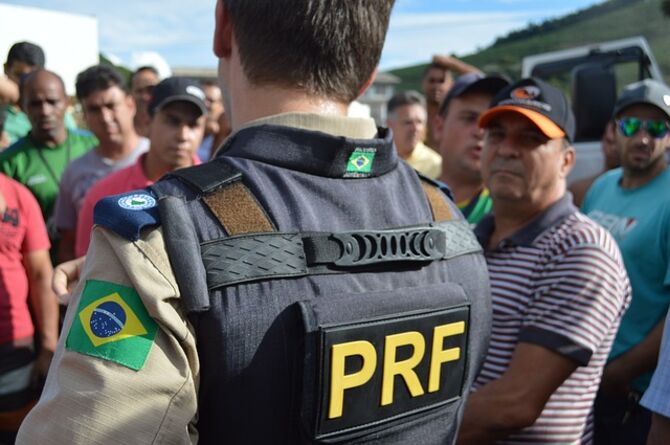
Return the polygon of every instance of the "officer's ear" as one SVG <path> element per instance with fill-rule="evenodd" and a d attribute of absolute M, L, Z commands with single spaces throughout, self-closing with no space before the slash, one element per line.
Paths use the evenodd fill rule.
<path fill-rule="evenodd" d="M 214 54 L 219 58 L 229 57 L 232 51 L 232 23 L 230 19 L 230 15 L 225 5 L 224 0 L 218 0 L 215 12 L 215 26 L 213 48 Z"/>
<path fill-rule="evenodd" d="M 367 89 L 371 86 L 373 82 L 376 77 L 378 70 L 379 69 L 375 68 L 361 88 L 358 93 L 357 97 L 359 97 L 363 95 Z"/>

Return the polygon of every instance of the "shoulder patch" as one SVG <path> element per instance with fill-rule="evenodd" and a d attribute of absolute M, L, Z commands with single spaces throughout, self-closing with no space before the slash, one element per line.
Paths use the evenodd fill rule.
<path fill-rule="evenodd" d="M 151 318 L 136 291 L 132 288 L 105 281 L 88 280 L 82 293 L 75 317 L 66 341 L 66 348 L 75 352 L 112 361 L 137 371 L 143 368 L 154 341 L 158 328 L 157 323 Z"/>
<path fill-rule="evenodd" d="M 160 224 L 157 198 L 151 189 L 141 189 L 118 195 L 109 196 L 98 201 L 94 209 L 94 224 L 100 225 L 131 241 L 139 240 L 141 230 L 146 227 L 155 226 Z"/>

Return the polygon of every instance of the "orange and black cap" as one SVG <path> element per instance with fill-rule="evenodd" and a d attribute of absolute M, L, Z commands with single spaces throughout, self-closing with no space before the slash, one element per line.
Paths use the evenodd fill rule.
<path fill-rule="evenodd" d="M 549 138 L 565 138 L 570 142 L 574 141 L 575 127 L 575 118 L 569 103 L 563 92 L 541 80 L 534 78 L 525 78 L 503 89 L 492 101 L 490 107 L 479 119 L 479 126 L 484 129 L 493 118 L 503 113 L 514 112 L 521 114 L 530 120 Z"/>

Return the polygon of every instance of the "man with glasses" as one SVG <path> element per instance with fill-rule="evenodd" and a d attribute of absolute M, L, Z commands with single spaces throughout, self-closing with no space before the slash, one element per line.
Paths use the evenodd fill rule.
<path fill-rule="evenodd" d="M 597 444 L 643 444 L 649 427 L 650 412 L 638 404 L 639 398 L 648 385 L 657 360 L 665 316 L 670 305 L 670 174 L 665 156 L 666 149 L 670 146 L 670 88 L 653 80 L 648 79 L 630 85 L 623 91 L 615 106 L 614 117 L 617 124 L 616 144 L 620 154 L 622 167 L 608 172 L 597 179 L 587 194 L 583 206 L 583 211 L 610 231 L 619 244 L 631 282 L 633 293 L 632 303 L 622 321 L 604 372 L 595 410 Z"/>

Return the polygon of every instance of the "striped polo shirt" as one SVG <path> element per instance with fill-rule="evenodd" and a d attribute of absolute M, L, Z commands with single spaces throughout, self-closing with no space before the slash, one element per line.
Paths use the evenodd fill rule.
<path fill-rule="evenodd" d="M 516 346 L 520 341 L 544 347 L 574 360 L 579 366 L 551 396 L 540 416 L 533 425 L 499 442 L 505 444 L 587 444 L 592 442 L 592 406 L 600 381 L 601 375 L 622 315 L 630 301 L 630 286 L 617 245 L 607 231 L 577 210 L 572 204 L 572 195 L 567 194 L 523 228 L 486 253 L 492 293 L 493 316 L 491 340 L 485 361 L 473 387 L 473 391 L 501 377 L 507 369 Z M 495 223 L 493 215 L 487 215 L 474 230 L 486 250 Z M 542 372 L 541 364 L 537 364 L 537 371 Z"/>

